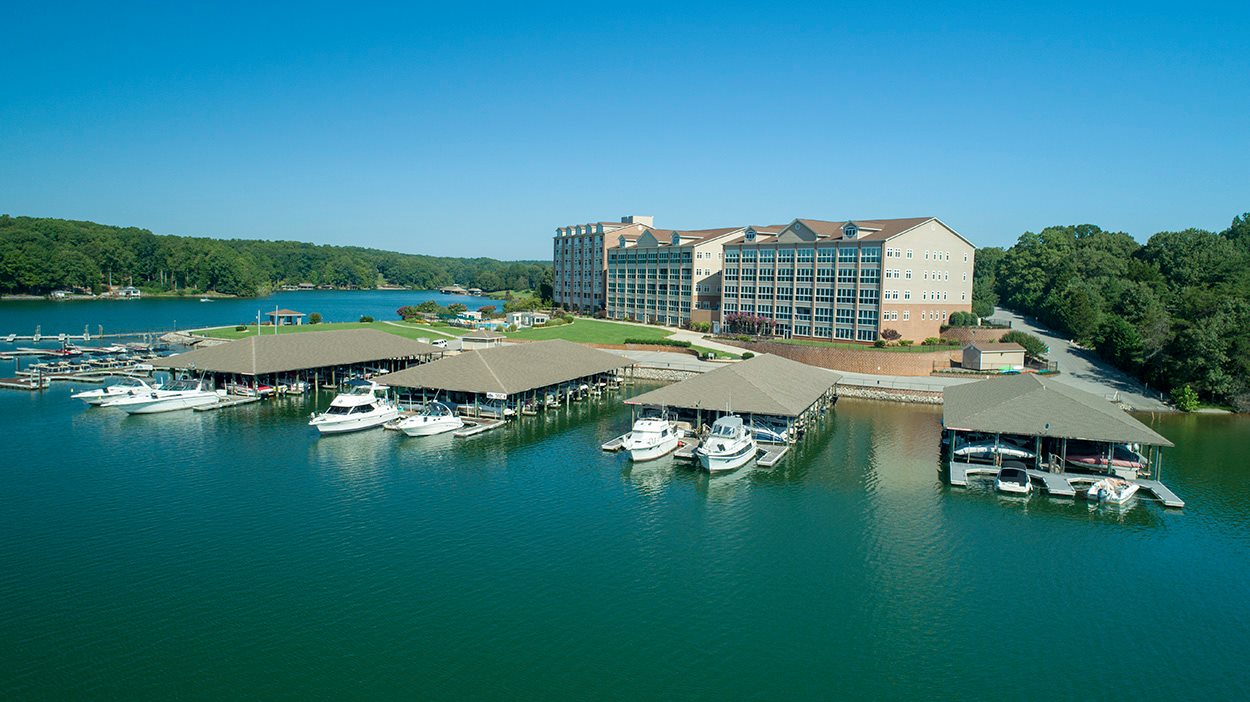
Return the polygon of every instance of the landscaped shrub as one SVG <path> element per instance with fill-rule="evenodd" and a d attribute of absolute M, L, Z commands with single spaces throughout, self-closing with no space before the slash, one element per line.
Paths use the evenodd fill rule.
<path fill-rule="evenodd" d="M 922 341 L 920 345 L 929 346 L 946 345 L 948 342 L 938 337 L 928 337 Z"/>
<path fill-rule="evenodd" d="M 245 325 L 240 324 L 235 327 L 235 331 L 241 332 L 247 330 L 247 326 Z"/>
<path fill-rule="evenodd" d="M 901 347 L 908 347 L 914 345 L 914 340 L 902 339 L 898 342 Z"/>
<path fill-rule="evenodd" d="M 359 319 L 359 323 L 370 323 L 374 322 L 374 317 L 367 315 L 362 315 Z"/>
<path fill-rule="evenodd" d="M 1003 335 L 998 341 L 1005 343 L 1016 343 L 1024 347 L 1026 354 L 1030 357 L 1039 359 L 1043 358 L 1049 349 L 1045 343 L 1037 336 L 1016 330 L 1013 330 Z"/>
<path fill-rule="evenodd" d="M 322 315 L 317 312 L 313 312 L 308 316 L 308 320 L 309 324 L 320 324 L 323 320 Z"/>
<path fill-rule="evenodd" d="M 1174 388 L 1171 392 L 1171 398 L 1176 407 L 1182 411 L 1187 412 L 1195 411 L 1199 406 L 1199 398 L 1197 392 L 1188 384 Z"/>
<path fill-rule="evenodd" d="M 959 327 L 976 326 L 978 322 L 978 316 L 970 312 L 957 311 L 950 314 L 948 321 L 948 326 L 955 327 Z"/>
<path fill-rule="evenodd" d="M 746 351 L 741 354 L 741 358 L 745 360 L 748 359 L 752 358 L 756 355 L 754 353 L 749 351 Z"/>
<path fill-rule="evenodd" d="M 571 314 L 565 314 L 563 317 L 564 322 L 567 323 L 572 323 L 574 320 L 574 316 Z"/>
<path fill-rule="evenodd" d="M 753 340 L 751 336 L 743 334 L 744 335 L 738 335 L 733 338 L 739 341 L 746 342 L 750 342 Z"/>
<path fill-rule="evenodd" d="M 888 345 L 885 339 L 877 339 L 873 344 L 874 347 L 879 348 L 884 348 Z"/>
<path fill-rule="evenodd" d="M 691 342 L 687 341 L 668 339 L 650 339 L 628 338 L 623 341 L 627 344 L 652 345 L 665 346 L 684 348 L 690 348 Z"/>

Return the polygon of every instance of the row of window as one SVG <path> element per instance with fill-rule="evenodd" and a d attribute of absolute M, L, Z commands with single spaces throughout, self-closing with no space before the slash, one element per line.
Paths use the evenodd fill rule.
<path fill-rule="evenodd" d="M 922 254 L 923 260 L 944 261 L 950 261 L 952 253 L 948 251 L 931 250 L 923 250 Z M 913 249 L 905 249 L 887 247 L 885 252 L 886 258 L 902 258 L 911 259 L 915 258 L 915 253 Z M 969 262 L 969 254 L 965 253 L 963 256 L 963 263 Z"/>
<path fill-rule="evenodd" d="M 724 253 L 725 262 L 749 261 L 769 262 L 778 261 L 783 263 L 797 261 L 801 262 L 824 261 L 854 262 L 858 260 L 867 263 L 880 262 L 882 250 L 876 246 L 844 246 L 840 245 L 814 248 L 784 248 L 780 249 L 748 247 L 727 249 Z"/>

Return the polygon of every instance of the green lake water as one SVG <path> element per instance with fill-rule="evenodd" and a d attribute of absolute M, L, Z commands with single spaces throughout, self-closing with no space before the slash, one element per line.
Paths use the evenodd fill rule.
<path fill-rule="evenodd" d="M 1124 511 L 1065 499 L 1000 497 L 987 487 L 949 488 L 938 473 L 939 409 L 846 400 L 777 467 L 712 478 L 667 461 L 636 468 L 597 446 L 627 428 L 630 415 L 617 399 L 529 419 L 479 437 L 408 439 L 383 430 L 319 439 L 304 421 L 329 395 L 268 402 L 217 412 L 130 416 L 73 402 L 67 384 L 43 393 L 0 392 L 0 699 L 342 698 L 481 699 L 1245 699 L 1250 696 L 1250 450 L 1250 418 L 1177 416 L 1152 421 L 1178 448 L 1168 453 L 1164 479 L 1189 505 L 1178 512 L 1144 500 Z"/>
<path fill-rule="evenodd" d="M 628 428 L 629 413 L 616 399 L 530 419 L 478 437 L 409 439 L 381 431 L 320 439 L 305 423 L 308 412 L 328 405 L 330 394 L 261 403 L 224 411 L 129 417 L 69 400 L 71 385 L 36 394 L 0 390 L 0 700 L 173 698 L 700 699 L 879 698 L 1250 699 L 1250 444 L 1250 417 L 1174 416 L 1144 419 L 1179 445 L 1167 454 L 1163 478 L 1189 505 L 1179 512 L 1142 499 L 1127 511 L 1036 495 L 1028 499 L 1000 497 L 986 484 L 950 489 L 939 475 L 939 408 L 843 400 L 818 430 L 771 471 L 746 470 L 712 478 L 666 460 L 636 468 L 597 446 Z M 339 319 L 387 315 L 436 292 L 289 292 L 256 301 L 0 302 L 2 332 L 146 329 L 230 323 L 276 304 Z"/>

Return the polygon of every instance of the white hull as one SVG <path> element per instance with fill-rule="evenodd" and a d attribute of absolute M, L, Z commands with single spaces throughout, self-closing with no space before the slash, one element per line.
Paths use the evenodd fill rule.
<path fill-rule="evenodd" d="M 464 422 L 457 417 L 449 418 L 438 418 L 434 421 L 424 421 L 420 422 L 413 421 L 424 417 L 411 417 L 400 422 L 396 427 L 406 435 L 412 437 L 436 435 L 464 428 Z"/>
<path fill-rule="evenodd" d="M 1000 492 L 1012 494 L 1030 494 L 1031 490 L 1031 483 L 1026 485 L 1021 485 L 1017 483 L 1002 481 L 995 479 L 995 488 Z"/>
<path fill-rule="evenodd" d="M 337 419 L 329 421 L 319 421 L 315 420 L 311 423 L 322 434 L 336 434 L 354 432 L 379 427 L 388 422 L 395 419 L 399 416 L 399 410 L 395 408 L 389 408 L 377 412 L 358 416 L 349 416 L 342 419 Z M 318 420 L 322 419 L 319 415 Z"/>
<path fill-rule="evenodd" d="M 635 462 L 644 462 L 658 459 L 676 450 L 679 444 L 679 437 L 675 433 L 656 443 L 643 446 L 631 446 L 628 436 L 625 441 L 625 445 L 628 450 L 631 460 Z"/>
<path fill-rule="evenodd" d="M 174 397 L 154 398 L 143 400 L 127 400 L 110 402 L 102 406 L 118 408 L 130 414 L 149 414 L 185 410 L 218 403 L 219 399 L 215 393 L 200 394 L 202 393 Z"/>
<path fill-rule="evenodd" d="M 1135 483 L 1126 483 L 1121 486 L 1116 486 L 1105 479 L 1092 484 L 1087 493 L 1087 498 L 1096 502 L 1121 505 L 1133 498 L 1140 486 Z"/>
<path fill-rule="evenodd" d="M 701 447 L 696 450 L 702 468 L 710 472 L 720 472 L 734 470 L 743 466 L 755 458 L 757 451 L 756 443 L 752 440 L 733 453 L 720 453 L 710 454 L 703 451 Z"/>

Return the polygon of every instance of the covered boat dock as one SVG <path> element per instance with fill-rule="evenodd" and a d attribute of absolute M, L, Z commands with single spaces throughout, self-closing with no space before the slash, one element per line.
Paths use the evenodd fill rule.
<path fill-rule="evenodd" d="M 1024 374 L 949 387 L 945 391 L 943 425 L 951 485 L 966 485 L 971 475 L 994 475 L 1006 462 L 1017 464 L 1054 496 L 1075 496 L 1091 483 L 1108 475 L 1135 482 L 1158 498 L 1167 507 L 1182 507 L 1184 502 L 1160 482 L 1164 448 L 1174 444 L 1111 402 L 1097 396 L 1033 374 Z"/>
<path fill-rule="evenodd" d="M 773 355 L 763 355 L 723 367 L 626 400 L 627 405 L 663 410 L 673 421 L 686 422 L 697 428 L 712 424 L 720 415 L 731 414 L 742 416 L 746 425 L 754 427 L 757 440 L 774 443 L 792 443 L 836 402 L 836 386 L 842 377 L 837 373 Z"/>
<path fill-rule="evenodd" d="M 301 383 L 314 387 L 335 386 L 345 380 L 394 371 L 429 362 L 442 356 L 442 350 L 434 346 L 373 329 L 356 329 L 253 336 L 212 347 L 206 347 L 151 361 L 155 368 L 184 371 L 208 377 L 216 388 L 255 392 L 260 386 L 295 388 Z"/>
<path fill-rule="evenodd" d="M 375 379 L 379 383 L 396 388 L 407 389 L 410 401 L 423 403 L 434 398 L 456 405 L 461 413 L 476 416 L 504 418 L 521 413 L 531 413 L 541 407 L 558 406 L 573 399 L 601 393 L 604 389 L 618 386 L 620 370 L 635 363 L 627 357 L 562 340 L 550 340 L 467 351 L 429 364 L 389 374 Z"/>

